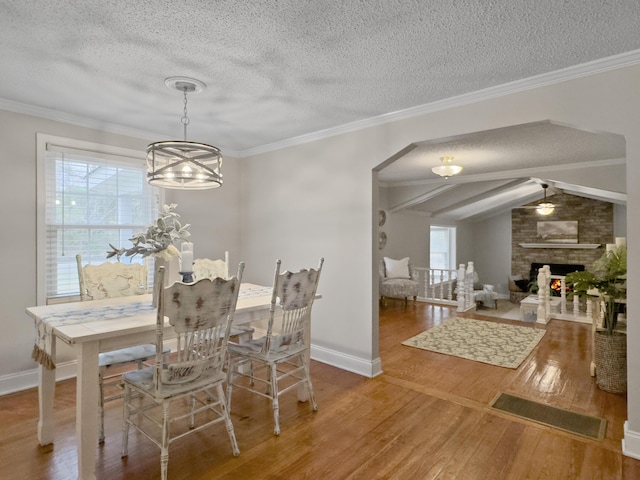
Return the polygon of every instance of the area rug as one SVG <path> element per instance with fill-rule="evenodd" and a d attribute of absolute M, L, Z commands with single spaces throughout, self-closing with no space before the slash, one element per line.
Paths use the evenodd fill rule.
<path fill-rule="evenodd" d="M 468 318 L 453 318 L 440 325 L 426 331 L 403 342 L 404 345 L 503 367 L 515 369 L 522 363 L 537 345 L 545 334 L 544 330 L 535 328 L 531 326 L 516 326 Z"/>
<path fill-rule="evenodd" d="M 523 418 L 539 423 L 593 439 L 602 440 L 605 436 L 607 424 L 607 420 L 602 418 L 585 415 L 519 397 L 505 393 L 501 393 L 491 402 L 490 407 Z"/>

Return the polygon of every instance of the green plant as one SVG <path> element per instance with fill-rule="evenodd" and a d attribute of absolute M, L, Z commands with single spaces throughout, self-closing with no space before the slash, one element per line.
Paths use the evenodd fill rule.
<path fill-rule="evenodd" d="M 119 261 L 122 255 L 129 256 L 134 256 L 139 254 L 145 257 L 154 254 L 160 254 L 179 255 L 178 250 L 173 245 L 174 241 L 179 239 L 184 240 L 190 236 L 189 228 L 191 224 L 181 225 L 179 219 L 180 215 L 175 212 L 177 204 L 165 204 L 159 217 L 152 224 L 148 226 L 145 232 L 135 234 L 130 240 L 134 245 L 129 248 L 119 248 L 109 243 L 111 250 L 107 251 L 107 259 L 116 256 Z"/>
<path fill-rule="evenodd" d="M 627 249 L 622 245 L 615 250 L 608 251 L 593 264 L 593 271 L 582 271 L 569 273 L 565 280 L 567 285 L 572 287 L 573 295 L 598 295 L 602 301 L 603 317 L 603 327 L 608 334 L 612 334 L 616 327 L 619 308 L 619 300 L 626 298 Z"/>

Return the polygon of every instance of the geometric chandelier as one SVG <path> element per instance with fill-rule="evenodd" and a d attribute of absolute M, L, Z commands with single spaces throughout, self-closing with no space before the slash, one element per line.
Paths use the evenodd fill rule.
<path fill-rule="evenodd" d="M 440 158 L 443 164 L 432 168 L 432 172 L 446 179 L 461 172 L 464 167 L 452 164 L 454 156 L 445 156 Z"/>
<path fill-rule="evenodd" d="M 222 160 L 221 152 L 217 147 L 206 144 L 187 141 L 187 126 L 190 121 L 187 115 L 187 93 L 199 93 L 207 87 L 204 83 L 196 79 L 185 77 L 170 77 L 165 80 L 167 87 L 182 91 L 184 96 L 184 114 L 181 119 L 184 129 L 183 141 L 176 140 L 164 141 L 152 143 L 147 147 L 147 179 L 149 183 L 155 186 L 173 189 L 208 189 L 220 187 L 223 182 L 223 177 L 221 172 Z"/>

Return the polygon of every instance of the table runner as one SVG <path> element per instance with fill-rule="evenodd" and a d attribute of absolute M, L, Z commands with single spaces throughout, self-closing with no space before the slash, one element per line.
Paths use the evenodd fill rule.
<path fill-rule="evenodd" d="M 123 305 L 115 305 L 98 308 L 92 308 L 88 301 L 86 308 L 62 313 L 53 313 L 42 318 L 34 320 L 35 328 L 35 341 L 32 353 L 32 358 L 46 368 L 51 370 L 56 368 L 51 352 L 54 327 L 84 323 L 92 321 L 131 317 L 141 313 L 151 312 L 156 309 L 146 300 Z M 239 297 L 249 297 L 270 295 L 273 287 L 251 286 L 240 289 Z"/>

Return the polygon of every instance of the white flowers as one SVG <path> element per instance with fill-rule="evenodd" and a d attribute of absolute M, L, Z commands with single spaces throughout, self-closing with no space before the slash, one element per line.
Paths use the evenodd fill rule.
<path fill-rule="evenodd" d="M 144 257 L 154 254 L 161 256 L 167 260 L 172 256 L 179 256 L 179 252 L 173 244 L 175 240 L 186 240 L 190 235 L 189 229 L 191 224 L 181 225 L 179 219 L 180 215 L 175 212 L 177 204 L 164 204 L 160 217 L 147 227 L 146 231 L 134 235 L 130 240 L 134 245 L 128 249 L 122 248 L 118 248 L 111 244 L 108 245 L 113 249 L 107 252 L 107 259 L 116 256 L 119 260 L 122 255 L 129 256 L 140 254 Z"/>

